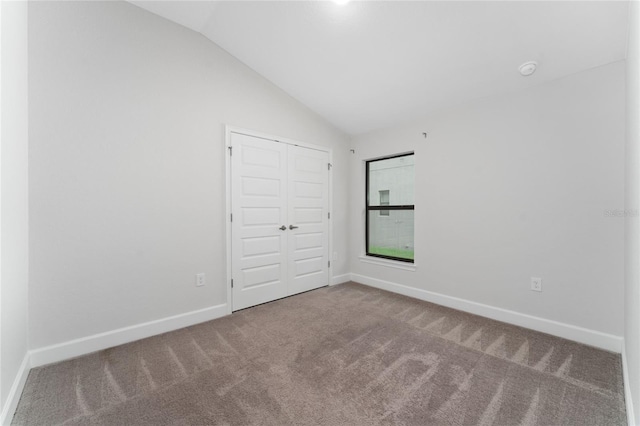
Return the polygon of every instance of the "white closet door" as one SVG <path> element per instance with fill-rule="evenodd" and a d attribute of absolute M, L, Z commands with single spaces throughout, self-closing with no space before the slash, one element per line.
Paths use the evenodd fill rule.
<path fill-rule="evenodd" d="M 328 168 L 329 160 L 327 152 L 291 145 L 288 149 L 288 218 L 289 222 L 288 237 L 289 262 L 288 269 L 288 295 L 295 294 L 328 285 Z"/>
<path fill-rule="evenodd" d="M 287 296 L 287 266 L 288 262 L 287 239 L 288 229 L 284 230 L 279 229 L 287 223 L 287 145 L 273 141 L 232 133 L 231 173 L 232 179 L 232 247 L 233 311 Z"/>
<path fill-rule="evenodd" d="M 231 199 L 233 220 L 231 225 L 232 277 L 233 281 L 232 296 L 233 310 L 238 310 L 284 297 L 328 285 L 328 207 L 329 203 L 328 184 L 328 156 L 327 152 L 240 134 L 232 133 L 231 138 L 232 153 L 231 160 Z"/>

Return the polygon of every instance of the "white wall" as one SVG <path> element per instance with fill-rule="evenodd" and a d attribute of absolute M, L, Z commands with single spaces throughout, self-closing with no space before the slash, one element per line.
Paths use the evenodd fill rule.
<path fill-rule="evenodd" d="M 351 269 L 356 280 L 366 277 L 403 285 L 408 294 L 422 294 L 410 289 L 423 290 L 607 334 L 620 346 L 623 333 L 624 218 L 605 216 L 609 210 L 618 215 L 624 208 L 624 62 L 617 62 L 512 94 L 481 100 L 406 125 L 354 137 L 355 154 L 351 155 L 353 209 L 351 239 Z M 364 171 L 362 162 L 369 158 L 414 150 L 416 155 L 415 234 L 416 271 L 399 270 L 360 261 L 364 243 Z M 530 292 L 531 276 L 543 278 L 543 293 Z"/>
<path fill-rule="evenodd" d="M 347 197 L 346 136 L 199 34 L 124 2 L 46 2 L 29 4 L 30 65 L 30 227 L 30 345 L 34 349 L 225 303 L 226 299 L 225 267 L 224 124 L 334 148 L 334 246 L 341 259 L 332 263 L 333 276 L 347 273 Z M 195 288 L 195 273 L 206 272 L 207 286 Z"/>
<path fill-rule="evenodd" d="M 625 284 L 625 354 L 627 370 L 627 385 L 631 395 L 631 400 L 627 400 L 627 409 L 632 409 L 635 415 L 635 424 L 640 425 L 640 223 L 637 215 L 628 215 L 626 219 Z M 640 90 L 639 82 L 640 70 L 640 6 L 639 2 L 631 1 L 630 6 L 630 21 L 628 50 L 626 64 L 627 90 L 626 157 L 626 188 L 625 195 L 626 211 L 631 212 L 639 211 L 640 207 Z"/>
<path fill-rule="evenodd" d="M 2 415 L 0 422 L 15 408 L 12 391 L 19 391 L 18 384 L 26 375 L 23 362 L 27 353 L 27 295 L 28 273 L 28 186 L 27 181 L 28 171 L 27 34 L 27 2 L 2 2 L 1 6 L 1 59 L 0 170 L 0 322 L 0 408 Z"/>

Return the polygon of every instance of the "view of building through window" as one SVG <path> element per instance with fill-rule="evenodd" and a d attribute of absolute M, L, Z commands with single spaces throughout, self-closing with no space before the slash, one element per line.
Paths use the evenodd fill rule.
<path fill-rule="evenodd" d="M 368 161 L 366 165 L 367 198 L 366 239 L 366 254 L 371 256 L 382 257 L 410 262 L 414 261 L 414 154 L 409 154 Z"/>
<path fill-rule="evenodd" d="M 389 190 L 381 190 L 380 193 L 380 205 L 383 206 L 388 206 L 389 204 Z M 380 210 L 379 212 L 380 216 L 389 216 L 389 210 Z"/>

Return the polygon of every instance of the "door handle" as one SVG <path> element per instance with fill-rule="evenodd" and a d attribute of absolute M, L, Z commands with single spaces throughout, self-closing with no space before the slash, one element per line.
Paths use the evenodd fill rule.
<path fill-rule="evenodd" d="M 289 228 L 291 230 L 299 228 L 297 227 L 299 226 L 290 225 Z"/>
<path fill-rule="evenodd" d="M 285 225 L 282 225 L 279 229 L 283 231 L 285 231 L 287 229 Z"/>

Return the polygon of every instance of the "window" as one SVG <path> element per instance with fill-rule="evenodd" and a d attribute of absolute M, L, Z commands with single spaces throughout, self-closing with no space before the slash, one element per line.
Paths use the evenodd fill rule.
<path fill-rule="evenodd" d="M 389 204 L 389 190 L 383 190 L 379 191 L 380 206 L 388 206 Z M 389 210 L 379 210 L 379 215 L 382 216 L 389 216 Z"/>
<path fill-rule="evenodd" d="M 414 153 L 366 161 L 366 255 L 413 263 L 414 259 Z"/>

